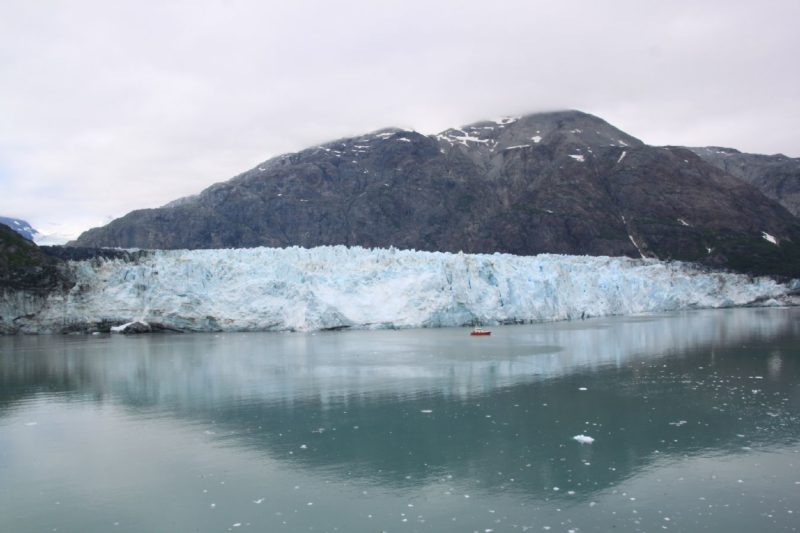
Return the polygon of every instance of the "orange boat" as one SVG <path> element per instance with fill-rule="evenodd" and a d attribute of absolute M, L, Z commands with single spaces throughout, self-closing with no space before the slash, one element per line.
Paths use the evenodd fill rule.
<path fill-rule="evenodd" d="M 470 333 L 471 336 L 489 336 L 491 335 L 491 331 L 475 327 Z"/>

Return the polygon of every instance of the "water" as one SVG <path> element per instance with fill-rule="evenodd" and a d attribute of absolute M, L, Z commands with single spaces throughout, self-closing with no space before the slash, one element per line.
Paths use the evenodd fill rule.
<path fill-rule="evenodd" d="M 496 328 L 491 338 L 470 338 L 464 329 L 275 334 L 8 337 L 0 339 L 0 531 L 123 532 L 164 531 L 462 532 L 545 531 L 796 531 L 800 525 L 800 320 L 799 309 L 740 309 Z M 575 441 L 577 434 L 595 438 L 591 445 Z"/>

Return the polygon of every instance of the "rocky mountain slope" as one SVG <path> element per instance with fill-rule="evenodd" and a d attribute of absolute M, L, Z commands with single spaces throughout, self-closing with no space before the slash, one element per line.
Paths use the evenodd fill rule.
<path fill-rule="evenodd" d="M 755 186 L 767 196 L 779 202 L 789 211 L 796 216 L 800 216 L 800 158 L 791 158 L 781 154 L 767 155 L 743 153 L 732 148 L 710 147 L 691 148 L 691 150 L 708 162 L 730 174 L 748 182 Z"/>
<path fill-rule="evenodd" d="M 681 259 L 748 272 L 800 276 L 800 222 L 776 202 L 764 196 L 757 188 L 715 167 L 687 148 L 649 146 L 594 116 L 573 110 L 482 122 L 427 137 L 413 131 L 387 129 L 273 158 L 230 180 L 160 208 L 135 211 L 102 227 L 86 231 L 73 244 L 84 246 L 110 246 L 172 249 L 300 245 L 306 247 L 336 244 L 479 253 L 501 252 L 522 255 L 544 253 L 580 254 Z"/>
<path fill-rule="evenodd" d="M 53 290 L 71 287 L 71 282 L 63 266 L 63 262 L 46 254 L 36 245 L 5 224 L 0 224 L 0 291 L 11 290 L 21 290 L 39 292 L 46 294 Z"/>

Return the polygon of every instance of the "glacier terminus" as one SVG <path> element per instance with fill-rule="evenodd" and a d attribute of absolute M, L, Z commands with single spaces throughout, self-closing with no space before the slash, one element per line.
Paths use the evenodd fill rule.
<path fill-rule="evenodd" d="M 632 258 L 549 255 L 526 256 L 450 253 L 337 246 L 200 250 L 161 250 L 138 255 L 135 260 L 97 259 L 68 262 L 76 283 L 69 290 L 41 296 L 5 291 L 0 304 L 4 327 L 23 333 L 42 333 L 106 331 L 136 321 L 175 331 L 307 331 L 350 328 L 399 328 L 510 324 L 692 309 L 791 303 L 792 287 L 770 278 L 712 271 L 687 263 Z"/>

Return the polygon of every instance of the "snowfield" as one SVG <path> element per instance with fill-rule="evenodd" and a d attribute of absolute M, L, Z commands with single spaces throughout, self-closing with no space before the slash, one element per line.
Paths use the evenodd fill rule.
<path fill-rule="evenodd" d="M 186 331 L 317 330 L 334 328 L 433 327 L 572 319 L 584 317 L 734 306 L 780 298 L 788 288 L 768 278 L 752 278 L 742 275 L 706 272 L 687 264 L 644 259 L 549 255 L 532 256 L 451 254 L 385 249 L 374 250 L 334 246 L 313 248 L 156 251 L 134 263 L 117 260 L 72 262 L 78 282 L 68 295 L 53 295 L 23 330 L 58 331 L 71 325 L 141 321 Z"/>

